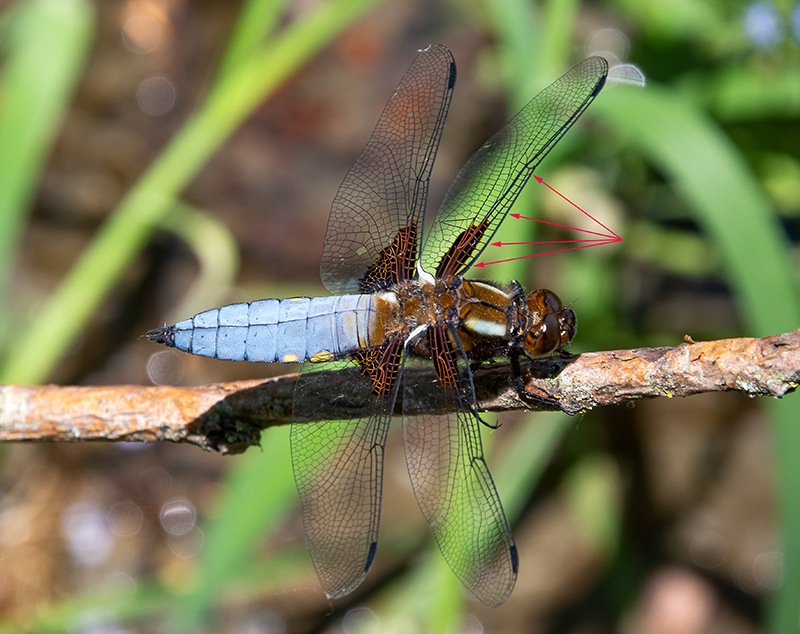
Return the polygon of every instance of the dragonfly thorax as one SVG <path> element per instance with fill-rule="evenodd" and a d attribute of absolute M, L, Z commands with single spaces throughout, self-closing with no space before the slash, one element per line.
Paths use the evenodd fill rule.
<path fill-rule="evenodd" d="M 557 295 L 551 291 L 543 289 L 534 291 L 526 296 L 521 286 L 515 283 L 507 290 L 491 283 L 452 276 L 436 279 L 433 284 L 425 280 L 407 280 L 377 295 L 375 326 L 382 331 L 373 333 L 369 339 L 377 341 L 397 336 L 415 339 L 408 342 L 415 355 L 430 358 L 427 338 L 420 335 L 428 328 L 445 323 L 451 339 L 473 360 L 479 361 L 507 355 L 512 348 L 523 350 L 530 355 L 548 354 L 568 344 L 575 333 L 575 316 L 571 310 L 563 307 Z"/>

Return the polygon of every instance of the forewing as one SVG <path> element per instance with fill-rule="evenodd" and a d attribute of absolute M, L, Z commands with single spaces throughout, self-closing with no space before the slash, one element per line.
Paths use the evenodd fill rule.
<path fill-rule="evenodd" d="M 462 353 L 449 344 L 446 325 L 441 324 L 429 329 L 432 354 L 436 367 L 438 390 L 420 384 L 425 374 L 417 372 L 404 374 L 404 403 L 406 407 L 422 394 L 435 393 L 435 402 L 425 404 L 425 408 L 457 410 L 453 414 L 404 416 L 404 432 L 407 463 L 417 501 L 430 526 L 443 556 L 462 583 L 479 599 L 488 606 L 498 606 L 508 598 L 516 581 L 518 565 L 517 550 L 497 492 L 484 458 L 475 406 L 475 394 Z"/>
<path fill-rule="evenodd" d="M 396 396 L 395 389 L 403 347 L 401 340 L 393 340 L 382 347 L 362 352 L 374 370 L 343 370 L 352 374 L 352 389 L 339 397 L 338 405 L 372 413 L 346 420 L 303 421 L 324 419 L 327 404 L 319 405 L 321 411 L 315 411 L 319 393 L 325 393 L 327 385 L 325 373 L 315 372 L 301 375 L 294 395 L 294 417 L 291 429 L 291 450 L 294 474 L 300 500 L 307 546 L 322 586 L 329 599 L 347 595 L 362 582 L 373 561 L 377 545 L 382 490 L 384 447 Z"/>
<path fill-rule="evenodd" d="M 321 265 L 322 283 L 333 293 L 370 292 L 413 276 L 418 252 L 417 238 L 425 209 L 430 176 L 455 83 L 455 64 L 449 49 L 434 43 L 421 52 L 403 77 L 386 106 L 368 143 L 344 179 L 333 202 L 327 229 Z"/>
<path fill-rule="evenodd" d="M 489 242 L 524 186 L 542 160 L 581 115 L 603 87 L 608 71 L 607 61 L 600 57 L 590 57 L 583 61 L 536 96 L 503 128 L 492 137 L 472 156 L 459 173 L 447 193 L 423 246 L 421 261 L 424 270 L 436 273 L 436 277 L 461 274 L 472 265 Z"/>

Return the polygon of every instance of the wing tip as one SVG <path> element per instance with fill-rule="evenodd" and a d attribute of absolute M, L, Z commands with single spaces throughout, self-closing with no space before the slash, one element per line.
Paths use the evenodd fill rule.
<path fill-rule="evenodd" d="M 340 576 L 332 583 L 327 579 L 327 575 L 323 574 L 318 570 L 318 576 L 323 587 L 326 598 L 330 600 L 342 598 L 352 593 L 364 580 L 375 559 L 377 548 L 377 541 L 373 540 L 369 545 L 364 564 L 358 574 L 343 582 Z M 334 585 L 335 589 L 329 587 Z"/>
<path fill-rule="evenodd" d="M 598 95 L 605 85 L 607 80 L 607 74 L 605 74 L 600 77 L 595 86 L 590 96 L 592 99 Z"/>

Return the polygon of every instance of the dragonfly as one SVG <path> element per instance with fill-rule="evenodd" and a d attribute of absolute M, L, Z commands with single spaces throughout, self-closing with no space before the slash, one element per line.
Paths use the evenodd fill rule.
<path fill-rule="evenodd" d="M 519 368 L 519 359 L 555 353 L 571 342 L 577 326 L 574 313 L 552 290 L 540 289 L 527 293 L 520 283 L 498 284 L 463 277 L 478 259 L 535 169 L 598 95 L 609 72 L 605 58 L 588 57 L 540 93 L 470 158 L 455 178 L 427 231 L 424 220 L 431 174 L 454 89 L 457 68 L 450 50 L 434 43 L 418 53 L 386 105 L 365 148 L 346 175 L 332 203 L 321 262 L 321 279 L 331 296 L 264 299 L 207 310 L 179 323 L 147 332 L 147 339 L 196 355 L 231 360 L 274 363 L 307 362 L 295 389 L 290 441 L 292 461 L 308 549 L 322 587 L 329 598 L 345 597 L 361 584 L 375 559 L 381 509 L 385 443 L 396 407 L 402 402 L 405 455 L 414 494 L 444 559 L 468 591 L 487 606 L 499 606 L 511 595 L 518 574 L 519 554 L 486 460 L 480 434 L 481 419 L 472 370 L 483 362 L 510 358 L 518 390 L 527 398 L 538 398 L 525 391 Z M 330 420 L 330 411 L 315 411 L 316 395 L 325 394 L 330 374 L 314 370 L 332 362 L 346 362 L 356 368 L 350 394 L 341 395 L 365 405 L 347 420 Z M 429 411 L 450 413 L 427 414 L 414 407 L 421 393 L 436 394 Z M 426 366 L 431 372 L 410 372 Z"/>

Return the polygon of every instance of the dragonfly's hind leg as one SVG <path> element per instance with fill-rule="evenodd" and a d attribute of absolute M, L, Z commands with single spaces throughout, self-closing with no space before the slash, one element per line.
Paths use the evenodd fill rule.
<path fill-rule="evenodd" d="M 499 418 L 495 424 L 490 423 L 480 416 L 479 412 L 473 412 L 474 417 L 476 418 L 479 423 L 487 427 L 487 428 L 495 430 L 500 428 L 501 424 Z"/>

